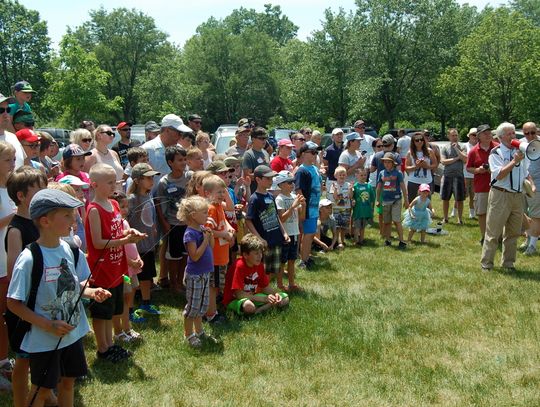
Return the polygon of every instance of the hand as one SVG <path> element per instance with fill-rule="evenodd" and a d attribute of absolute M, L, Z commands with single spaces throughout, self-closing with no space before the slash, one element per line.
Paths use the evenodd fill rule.
<path fill-rule="evenodd" d="M 127 243 L 136 243 L 142 240 L 148 236 L 146 233 L 142 233 L 135 229 L 129 229 L 128 231 L 124 231 L 124 235 L 125 233 L 127 238 Z"/>
<path fill-rule="evenodd" d="M 288 234 L 286 233 L 285 232 L 283 236 L 284 238 L 284 242 L 286 243 L 290 243 L 291 240 Z"/>
<path fill-rule="evenodd" d="M 244 186 L 245 184 L 245 179 L 241 177 L 239 177 L 236 182 L 236 186 Z"/>
<path fill-rule="evenodd" d="M 267 296 L 267 300 L 269 304 L 276 305 L 281 301 L 281 299 L 280 295 L 276 293 L 277 294 L 271 294 Z"/>
<path fill-rule="evenodd" d="M 489 170 L 485 168 L 482 166 L 483 167 L 478 167 L 477 170 L 477 174 L 483 174 L 487 172 L 489 172 Z"/>
<path fill-rule="evenodd" d="M 67 334 L 75 328 L 75 327 L 63 321 L 59 320 L 51 320 L 46 330 L 56 336 L 61 337 Z"/>
<path fill-rule="evenodd" d="M 515 163 L 515 164 L 519 164 L 525 157 L 525 156 L 522 152 L 518 150 L 514 155 L 513 159 Z"/>
<path fill-rule="evenodd" d="M 103 288 L 94 288 L 92 294 L 91 292 L 90 298 L 94 300 L 99 303 L 100 303 L 111 297 L 112 295 L 109 291 Z"/>
<path fill-rule="evenodd" d="M 406 210 L 409 206 L 409 204 L 408 200 L 406 200 L 403 202 L 403 206 Z"/>

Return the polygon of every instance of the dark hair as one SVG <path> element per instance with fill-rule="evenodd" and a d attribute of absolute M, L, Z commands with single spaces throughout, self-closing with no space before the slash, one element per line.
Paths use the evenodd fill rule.
<path fill-rule="evenodd" d="M 371 147 L 375 149 L 378 142 L 382 140 L 378 138 L 376 138 L 372 141 L 371 146 Z"/>
<path fill-rule="evenodd" d="M 429 151 L 428 146 L 425 140 L 424 136 L 422 132 L 415 132 L 412 138 L 411 139 L 410 151 L 411 155 L 415 161 L 417 158 L 417 153 L 418 151 L 414 142 L 414 139 L 418 137 L 422 137 L 424 140 L 423 144 L 422 142 L 421 150 L 424 156 L 424 157 L 428 158 L 429 156 Z"/>
<path fill-rule="evenodd" d="M 251 139 L 252 138 L 263 137 L 267 137 L 267 132 L 265 128 L 260 126 L 258 127 L 253 128 L 250 134 Z"/>
<path fill-rule="evenodd" d="M 266 250 L 267 246 L 266 242 L 253 234 L 249 233 L 244 236 L 240 242 L 239 247 L 240 245 L 240 251 L 242 255 L 247 254 L 254 251 L 260 251 L 264 252 Z"/>
<path fill-rule="evenodd" d="M 184 157 L 186 157 L 187 153 L 185 149 L 180 146 L 176 145 L 174 145 L 166 148 L 165 152 L 165 156 L 167 164 L 170 167 L 169 161 L 170 162 L 174 161 L 176 155 L 180 155 Z"/>
<path fill-rule="evenodd" d="M 24 196 L 27 194 L 30 187 L 37 185 L 43 189 L 47 187 L 47 177 L 43 172 L 30 166 L 22 166 L 11 173 L 8 177 L 6 185 L 8 194 L 11 199 L 16 205 L 20 205 L 21 203 L 17 196 L 17 192 L 22 192 Z"/>
<path fill-rule="evenodd" d="M 52 143 L 54 142 L 54 138 L 48 133 L 44 131 L 37 131 L 36 133 L 40 135 L 41 139 L 40 140 L 40 153 L 44 151 L 49 148 Z"/>
<path fill-rule="evenodd" d="M 127 150 L 127 157 L 130 164 L 132 163 L 136 163 L 141 157 L 147 157 L 148 153 L 144 148 L 140 147 L 133 147 Z"/>
<path fill-rule="evenodd" d="M 84 120 L 80 122 L 79 127 L 80 128 L 87 129 L 88 127 L 95 126 L 94 122 L 89 120 Z"/>
<path fill-rule="evenodd" d="M 127 195 L 122 191 L 114 191 L 108 198 L 114 200 L 119 203 L 122 201 L 127 199 Z"/>

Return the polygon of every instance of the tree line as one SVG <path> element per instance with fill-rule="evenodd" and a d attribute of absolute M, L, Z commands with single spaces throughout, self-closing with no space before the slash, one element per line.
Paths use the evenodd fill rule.
<path fill-rule="evenodd" d="M 398 126 L 439 129 L 448 126 L 467 128 L 480 123 L 496 123 L 506 120 L 519 124 L 540 117 L 540 104 L 536 101 L 540 91 L 540 2 L 532 0 L 513 0 L 509 6 L 480 9 L 452 0 L 418 0 L 407 2 L 392 0 L 357 0 L 353 11 L 326 9 L 320 27 L 315 27 L 306 41 L 297 37 L 298 27 L 277 7 L 267 3 L 262 11 L 240 7 L 223 19 L 210 18 L 198 27 L 195 34 L 181 48 L 157 27 L 153 18 L 135 9 L 92 10 L 83 25 L 68 28 L 56 51 L 52 49 L 46 22 L 41 20 L 37 12 L 26 8 L 15 0 L 0 2 L 0 92 L 10 94 L 10 86 L 20 80 L 28 80 L 39 93 L 32 102 L 40 123 L 72 128 L 83 119 L 112 123 L 124 120 L 140 123 L 158 119 L 171 112 L 183 115 L 193 112 L 203 115 L 205 128 L 211 131 L 223 123 L 234 123 L 241 117 L 253 117 L 261 124 L 271 127 L 303 123 L 328 129 L 349 124 L 360 116 L 381 131 Z"/>

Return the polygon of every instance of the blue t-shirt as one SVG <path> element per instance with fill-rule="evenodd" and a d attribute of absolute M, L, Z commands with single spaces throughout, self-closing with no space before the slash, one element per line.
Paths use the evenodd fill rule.
<path fill-rule="evenodd" d="M 255 228 L 259 234 L 267 243 L 270 248 L 282 245 L 284 240 L 283 237 L 279 222 L 278 213 L 274 198 L 270 193 L 260 194 L 262 193 L 255 192 L 250 196 L 246 218 L 252 221 Z"/>
<path fill-rule="evenodd" d="M 382 184 L 382 191 L 381 198 L 383 203 L 392 203 L 398 200 L 402 197 L 400 184 L 403 182 L 403 177 L 402 173 L 396 170 L 388 171 L 385 169 L 379 173 L 377 184 Z"/>
<path fill-rule="evenodd" d="M 40 246 L 43 257 L 43 274 L 38 288 L 34 312 L 43 317 L 50 320 L 60 320 L 67 322 L 73 310 L 80 292 L 80 282 L 89 278 L 90 273 L 87 261 L 83 253 L 80 253 L 76 269 L 74 265 L 73 252 L 66 242 L 60 240 L 60 245 L 54 248 Z M 17 259 L 8 291 L 7 297 L 26 302 L 30 294 L 33 259 L 30 249 L 24 249 Z M 54 350 L 58 341 L 58 337 L 34 325 L 22 340 L 21 349 L 29 353 L 34 353 Z M 64 348 L 74 343 L 84 336 L 89 330 L 88 321 L 80 300 L 69 322 L 75 328 L 67 334 L 63 336 L 59 348 Z"/>
<path fill-rule="evenodd" d="M 191 275 L 200 275 L 210 273 L 214 269 L 212 248 L 208 244 L 203 254 L 197 261 L 193 261 L 189 255 L 188 257 L 185 272 Z M 183 239 L 184 245 L 194 241 L 198 249 L 204 240 L 204 235 L 202 231 L 187 227 Z"/>
<path fill-rule="evenodd" d="M 307 212 L 306 213 L 306 218 L 310 219 L 314 219 L 318 218 L 319 209 L 318 206 L 321 195 L 321 177 L 316 166 L 312 165 L 307 166 L 302 163 L 295 175 L 295 188 L 296 190 L 300 189 L 306 201 Z"/>

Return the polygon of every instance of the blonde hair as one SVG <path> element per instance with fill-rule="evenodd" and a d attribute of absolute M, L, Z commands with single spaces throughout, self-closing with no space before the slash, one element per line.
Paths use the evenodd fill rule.
<path fill-rule="evenodd" d="M 2 155 L 8 153 L 15 155 L 16 153 L 15 147 L 10 143 L 5 141 L 0 141 L 0 155 Z"/>
<path fill-rule="evenodd" d="M 95 143 L 97 143 L 98 139 L 98 135 L 100 135 L 106 128 L 110 128 L 112 127 L 106 124 L 99 124 L 101 125 L 97 126 L 92 135 L 93 135 L 94 144 Z M 101 139 L 101 136 L 99 136 L 99 139 Z"/>
<path fill-rule="evenodd" d="M 187 189 L 187 197 L 198 195 L 197 187 L 201 187 L 203 180 L 211 175 L 214 175 L 209 171 L 204 170 L 202 171 L 198 171 L 194 173 L 193 174 L 188 184 Z"/>
<path fill-rule="evenodd" d="M 47 184 L 47 189 L 59 190 L 68 194 L 72 196 L 78 200 L 77 195 L 74 189 L 71 185 L 62 183 L 55 182 L 51 182 Z"/>
<path fill-rule="evenodd" d="M 78 128 L 70 133 L 69 139 L 71 144 L 76 144 L 80 146 L 83 138 L 92 138 L 92 142 L 91 145 L 93 145 L 94 137 L 90 131 L 84 128 Z"/>
<path fill-rule="evenodd" d="M 208 202 L 205 198 L 195 195 L 181 200 L 177 214 L 177 219 L 182 222 L 187 223 L 191 214 L 197 212 L 204 210 L 208 210 L 209 205 Z"/>
<path fill-rule="evenodd" d="M 186 159 L 192 159 L 196 156 L 201 155 L 202 157 L 202 152 L 199 148 L 195 147 L 193 147 L 189 149 L 186 154 Z"/>
<path fill-rule="evenodd" d="M 346 173 L 347 171 L 347 169 L 346 168 L 342 166 L 339 166 L 335 169 L 334 174 L 335 175 L 341 173 Z"/>
<path fill-rule="evenodd" d="M 203 139 L 208 139 L 208 141 L 210 141 L 210 137 L 209 134 L 205 133 L 206 132 L 199 131 L 195 139 L 195 143 L 198 145 Z"/>
<path fill-rule="evenodd" d="M 114 176 L 116 180 L 116 173 L 114 169 L 110 165 L 101 163 L 95 163 L 90 169 L 89 173 L 89 177 L 92 182 L 96 182 L 100 180 L 105 176 L 110 175 L 114 175 Z"/>
<path fill-rule="evenodd" d="M 226 188 L 226 185 L 222 178 L 221 178 L 217 175 L 212 174 L 212 175 L 205 177 L 202 181 L 202 187 L 205 193 L 206 192 L 212 192 L 221 187 Z"/>

